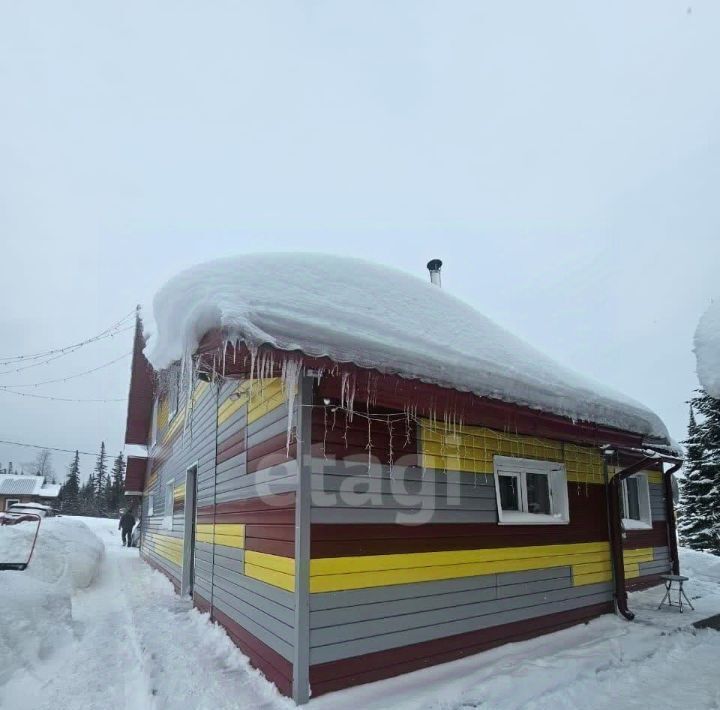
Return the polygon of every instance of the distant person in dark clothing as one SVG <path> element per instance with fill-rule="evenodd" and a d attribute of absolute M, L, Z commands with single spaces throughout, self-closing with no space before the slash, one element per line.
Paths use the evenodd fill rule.
<path fill-rule="evenodd" d="M 119 528 L 122 532 L 122 538 L 123 546 L 131 547 L 132 530 L 135 524 L 135 519 L 131 511 L 129 510 L 124 512 L 119 521 Z"/>

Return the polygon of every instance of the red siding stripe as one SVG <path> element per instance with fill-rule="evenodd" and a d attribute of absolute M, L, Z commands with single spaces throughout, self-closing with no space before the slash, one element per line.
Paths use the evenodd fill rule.
<path fill-rule="evenodd" d="M 604 603 L 566 612 L 558 613 L 440 639 L 317 665 L 310 667 L 310 679 L 313 698 L 328 692 L 356 685 L 392 677 L 404 673 L 471 655 L 513 641 L 519 641 L 555 631 L 586 621 L 605 613 L 613 613 L 612 603 Z"/>
<path fill-rule="evenodd" d="M 623 549 L 634 549 L 650 547 L 666 547 L 668 544 L 668 527 L 666 521 L 657 521 L 653 523 L 652 530 L 630 530 L 626 531 L 627 538 L 623 541 Z"/>
<path fill-rule="evenodd" d="M 288 696 L 292 695 L 292 667 L 291 663 L 214 606 L 212 612 L 212 618 L 220 624 L 226 631 L 231 639 L 249 659 L 251 664 L 263 673 L 269 680 L 275 684 L 282 693 Z"/>

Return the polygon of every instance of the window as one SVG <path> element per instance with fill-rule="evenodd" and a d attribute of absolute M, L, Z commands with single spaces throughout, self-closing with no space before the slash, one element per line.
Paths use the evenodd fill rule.
<path fill-rule="evenodd" d="M 154 515 L 154 497 L 152 494 L 148 495 L 148 517 L 150 517 Z"/>
<path fill-rule="evenodd" d="M 8 498 L 5 502 L 5 510 L 7 511 L 10 507 L 11 506 L 20 503 L 20 499 L 12 499 Z"/>
<path fill-rule="evenodd" d="M 620 490 L 623 522 L 624 529 L 651 529 L 652 525 L 648 479 L 646 473 L 639 473 L 627 478 L 622 481 Z"/>
<path fill-rule="evenodd" d="M 173 518 L 174 492 L 174 480 L 170 480 L 165 485 L 164 505 L 163 516 L 163 526 L 165 529 L 172 530 Z"/>
<path fill-rule="evenodd" d="M 499 524 L 567 524 L 569 520 L 569 511 L 565 468 L 563 464 L 553 462 L 495 456 L 494 462 L 496 493 Z"/>

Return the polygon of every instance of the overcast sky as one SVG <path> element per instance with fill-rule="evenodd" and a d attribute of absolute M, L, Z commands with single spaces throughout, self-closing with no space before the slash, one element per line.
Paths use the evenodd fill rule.
<path fill-rule="evenodd" d="M 623 391 L 659 412 L 677 440 L 685 437 L 688 398 L 697 384 L 691 339 L 698 317 L 718 291 L 720 256 L 720 4 L 712 1 L 581 2 L 336 2 L 316 0 L 233 2 L 22 2 L 0 0 L 0 358 L 72 344 L 102 330 L 151 296 L 176 271 L 200 261 L 241 252 L 307 250 L 362 256 L 426 277 L 425 262 L 433 256 L 444 260 L 444 287 L 563 363 Z M 125 403 L 72 403 L 24 398 L 0 390 L 0 439 L 94 452 L 102 439 L 114 455 L 124 444 Z M 37 368 L 0 375 L 0 385 L 24 384 L 83 372 L 131 349 L 131 332 Z M 89 376 L 24 392 L 72 398 L 119 398 L 128 394 L 128 359 Z M 34 450 L 0 444 L 0 462 L 30 462 Z M 55 468 L 63 475 L 69 457 L 55 454 Z"/>

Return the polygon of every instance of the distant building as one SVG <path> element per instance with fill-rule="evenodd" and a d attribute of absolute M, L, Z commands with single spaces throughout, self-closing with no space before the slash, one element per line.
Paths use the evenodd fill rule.
<path fill-rule="evenodd" d="M 30 475 L 0 474 L 0 510 L 6 510 L 13 504 L 20 503 L 37 502 L 52 505 L 57 501 L 61 486 L 57 484 L 47 483 L 44 476 Z"/>

